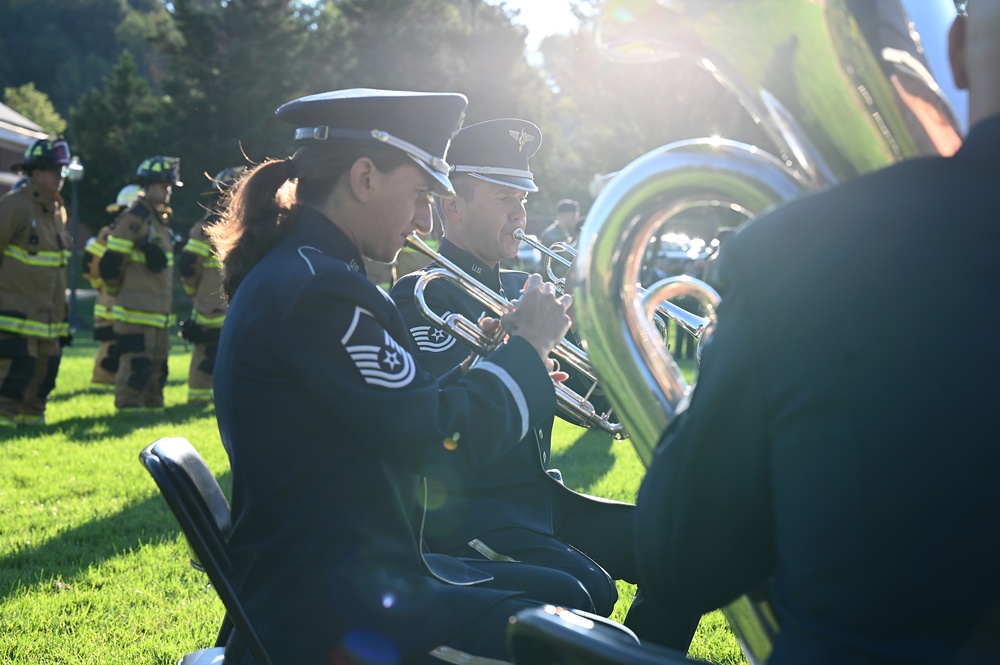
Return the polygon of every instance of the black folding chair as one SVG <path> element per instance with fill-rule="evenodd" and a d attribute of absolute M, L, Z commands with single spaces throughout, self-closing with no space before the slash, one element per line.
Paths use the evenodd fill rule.
<path fill-rule="evenodd" d="M 632 632 L 601 617 L 550 605 L 518 612 L 507 628 L 508 651 L 516 665 L 694 665 L 703 662 L 687 658 L 683 653 L 650 644 L 642 645 Z"/>
<path fill-rule="evenodd" d="M 207 574 L 226 610 L 226 618 L 214 648 L 188 654 L 180 664 L 222 663 L 221 654 L 224 646 L 231 659 L 247 650 L 258 665 L 272 664 L 236 593 L 231 581 L 232 566 L 225 546 L 231 526 L 230 507 L 222 489 L 197 451 L 185 438 L 160 438 L 142 450 L 139 457 L 141 462 L 153 478 L 178 522 L 199 565 Z M 226 628 L 229 621 L 234 630 Z"/>

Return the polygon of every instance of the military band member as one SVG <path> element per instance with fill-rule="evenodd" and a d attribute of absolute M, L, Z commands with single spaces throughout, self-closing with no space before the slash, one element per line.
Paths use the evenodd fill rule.
<path fill-rule="evenodd" d="M 571 199 L 562 199 L 557 204 L 556 218 L 549 226 L 544 229 L 539 237 L 539 241 L 546 247 L 550 247 L 557 242 L 570 243 L 574 242 L 579 233 L 580 221 L 580 205 L 578 201 Z"/>
<path fill-rule="evenodd" d="M 431 194 L 451 192 L 445 152 L 467 105 L 464 95 L 358 89 L 325 93 L 291 101 L 277 110 L 279 118 L 295 127 L 297 150 L 291 158 L 262 163 L 237 182 L 222 221 L 208 231 L 222 259 L 224 287 L 231 300 L 216 361 L 215 398 L 220 431 L 233 471 L 233 529 L 229 544 L 239 594 L 266 647 L 291 662 L 384 662 L 405 663 L 476 662 L 475 657 L 505 658 L 504 631 L 510 614 L 534 604 L 521 590 L 549 603 L 562 596 L 571 606 L 590 601 L 577 580 L 556 571 L 506 563 L 473 567 L 456 558 L 428 553 L 421 540 L 421 521 L 429 493 L 422 477 L 441 465 L 470 473 L 517 444 L 523 432 L 542 425 L 555 401 L 545 359 L 568 327 L 567 302 L 537 278 L 528 282 L 517 310 L 503 319 L 512 340 L 453 384 L 444 385 L 414 361 L 404 323 L 392 301 L 365 277 L 363 255 L 386 264 L 395 258 L 408 234 L 431 230 Z M 523 575 L 518 587 L 498 584 L 510 568 Z"/>
<path fill-rule="evenodd" d="M 192 318 L 182 324 L 181 336 L 193 345 L 188 382 L 188 403 L 204 403 L 213 401 L 213 373 L 220 332 L 225 319 L 228 303 L 223 293 L 220 266 L 207 230 L 220 219 L 218 207 L 226 189 L 245 171 L 245 166 L 223 168 L 212 180 L 212 201 L 206 214 L 193 225 L 177 260 L 178 269 L 184 291 L 193 301 Z"/>
<path fill-rule="evenodd" d="M 631 545 L 632 505 L 575 493 L 546 471 L 551 459 L 551 434 L 555 410 L 550 408 L 540 425 L 525 433 L 522 442 L 476 473 L 444 468 L 427 482 L 437 491 L 426 519 L 425 536 L 431 549 L 449 554 L 493 560 L 518 561 L 566 571 L 581 580 L 591 596 L 597 614 L 611 615 L 618 597 L 615 578 L 636 582 Z M 509 300 L 517 297 L 529 277 L 527 273 L 499 269 L 500 262 L 517 255 L 519 240 L 512 234 L 526 225 L 525 198 L 537 189 L 528 163 L 543 141 L 540 128 L 525 120 L 509 118 L 483 122 L 466 127 L 457 134 L 449 152 L 456 197 L 439 199 L 439 211 L 444 222 L 440 253 L 486 287 Z M 427 322 L 414 301 L 414 285 L 422 270 L 399 280 L 391 291 L 418 350 L 415 356 L 422 366 L 441 377 L 452 371 L 468 356 L 469 348 Z M 437 314 L 457 313 L 475 322 L 484 311 L 481 302 L 453 283 L 436 280 L 425 291 L 426 301 Z M 686 622 L 679 638 L 666 637 L 667 626 L 655 626 L 657 637 L 683 648 L 698 621 Z M 639 626 L 639 612 L 629 620 L 641 637 L 653 637 L 650 631 Z M 587 388 L 570 385 L 582 395 Z"/>
<path fill-rule="evenodd" d="M 66 213 L 60 193 L 71 157 L 68 144 L 61 138 L 36 140 L 25 152 L 23 163 L 14 166 L 14 171 L 27 175 L 28 183 L 0 197 L 0 427 L 44 424 L 47 398 L 54 388 L 61 358 L 61 345 L 69 340 L 65 291 L 71 239 L 66 229 Z"/>
<path fill-rule="evenodd" d="M 163 390 L 168 374 L 169 329 L 175 322 L 172 294 L 173 242 L 169 226 L 172 214 L 168 205 L 173 188 L 182 186 L 179 177 L 179 158 L 156 156 L 144 160 L 138 167 L 135 179 L 142 189 L 137 201 L 120 215 L 107 241 L 107 248 L 99 263 L 99 272 L 109 294 L 117 298 L 112 311 L 119 352 L 119 367 L 116 375 L 115 404 L 118 409 L 127 410 L 159 409 L 163 407 Z"/>
<path fill-rule="evenodd" d="M 94 365 L 90 386 L 92 390 L 99 391 L 108 390 L 113 391 L 119 363 L 119 356 L 114 329 L 113 308 L 116 300 L 107 290 L 100 276 L 99 266 L 101 258 L 107 250 L 107 240 L 114 229 L 115 219 L 125 210 L 132 206 L 138 198 L 141 188 L 133 183 L 123 187 L 119 192 L 114 203 L 107 205 L 106 210 L 114 218 L 111 223 L 101 228 L 96 236 L 88 241 L 83 254 L 83 272 L 86 279 L 97 292 L 93 314 L 94 329 L 93 336 L 99 345 Z"/>
<path fill-rule="evenodd" d="M 949 36 L 949 54 L 956 85 L 969 91 L 969 134 L 955 156 L 911 159 L 785 204 L 743 226 L 728 240 L 719 260 L 724 293 L 716 329 L 705 351 L 691 400 L 666 431 L 639 492 L 635 518 L 637 563 L 650 600 L 668 607 L 709 611 L 765 584 L 781 628 L 768 664 L 983 665 L 1000 662 L 1000 486 L 995 479 L 1000 457 L 991 397 L 1000 371 L 1000 351 L 993 335 L 1000 320 L 994 304 L 1000 300 L 1000 233 L 995 199 L 1000 165 L 1000 2 L 969 0 L 967 17 L 957 16 Z M 942 303 L 952 312 L 977 312 L 977 325 L 965 331 L 962 344 L 942 352 L 929 348 L 925 330 L 927 303 Z M 942 252 L 941 229 L 952 237 L 976 238 L 962 253 Z"/>

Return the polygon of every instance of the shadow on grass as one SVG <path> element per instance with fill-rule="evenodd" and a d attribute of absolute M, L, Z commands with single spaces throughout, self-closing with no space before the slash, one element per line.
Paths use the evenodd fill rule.
<path fill-rule="evenodd" d="M 108 415 L 85 416 L 63 419 L 44 427 L 32 428 L 19 428 L 17 432 L 18 436 L 30 439 L 48 437 L 56 433 L 65 437 L 69 441 L 83 444 L 96 442 L 109 437 L 120 437 L 125 436 L 135 429 L 163 425 L 182 425 L 194 420 L 203 418 L 214 410 L 212 405 L 203 403 L 185 403 L 167 406 L 160 412 L 147 412 L 115 411 Z M 113 395 L 107 395 L 108 399 L 113 400 Z"/>
<path fill-rule="evenodd" d="M 602 430 L 593 429 L 585 431 L 569 448 L 552 456 L 550 467 L 560 469 L 569 487 L 576 488 L 586 488 L 593 485 L 610 471 L 616 462 L 612 449 L 614 439 Z"/>
<path fill-rule="evenodd" d="M 162 496 L 158 492 L 146 499 L 129 505 L 118 512 L 71 529 L 37 547 L 26 546 L 11 554 L 0 557 L 0 603 L 19 590 L 54 579 L 70 584 L 77 576 L 106 561 L 139 548 L 145 544 L 172 540 L 180 532 L 180 528 Z M 231 474 L 228 470 L 219 476 L 219 481 L 228 497 L 231 485 Z"/>

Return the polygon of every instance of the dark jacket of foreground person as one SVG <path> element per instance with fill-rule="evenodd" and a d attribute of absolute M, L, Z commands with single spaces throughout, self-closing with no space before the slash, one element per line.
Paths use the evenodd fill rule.
<path fill-rule="evenodd" d="M 726 284 L 717 332 L 706 349 L 690 407 L 668 430 L 639 493 L 636 530 L 641 582 L 649 596 L 669 606 L 706 611 L 721 606 L 770 576 L 770 594 L 781 620 L 781 633 L 769 665 L 1000 663 L 1000 450 L 995 398 L 1000 362 L 996 333 L 1000 324 L 1000 211 L 1000 115 L 975 125 L 955 157 L 915 159 L 792 203 L 749 225 L 732 239 L 722 259 Z M 934 341 L 941 330 L 951 333 L 943 348 Z"/>

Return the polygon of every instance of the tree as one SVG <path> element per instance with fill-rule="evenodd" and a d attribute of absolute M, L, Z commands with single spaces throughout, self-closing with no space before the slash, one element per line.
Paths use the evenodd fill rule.
<path fill-rule="evenodd" d="M 336 0 L 328 3 L 318 21 L 316 65 L 309 75 L 310 79 L 325 84 L 313 90 L 359 87 L 461 92 L 469 98 L 465 125 L 501 117 L 522 117 L 533 121 L 546 131 L 553 94 L 540 72 L 527 62 L 525 50 L 526 29 L 512 23 L 504 8 L 479 0 Z M 533 163 L 533 169 L 540 172 L 546 169 L 548 144 L 544 138 L 545 145 Z"/>
<path fill-rule="evenodd" d="M 556 152 L 561 166 L 559 177 L 566 194 L 582 201 L 591 200 L 588 185 L 594 175 L 621 169 L 634 159 L 659 146 L 679 140 L 720 134 L 758 144 L 770 144 L 733 96 L 696 64 L 682 59 L 626 64 L 609 60 L 599 50 L 590 25 L 585 25 L 573 35 L 548 37 L 541 43 L 545 71 L 558 89 L 553 126 Z"/>
<path fill-rule="evenodd" d="M 201 0 L 174 0 L 171 23 L 156 36 L 155 44 L 169 58 L 170 72 L 162 85 L 167 96 L 159 153 L 180 157 L 186 187 L 175 193 L 173 205 L 181 229 L 203 215 L 201 203 L 209 186 L 208 177 L 227 167 L 287 154 L 290 133 L 275 120 L 274 111 L 280 104 L 305 92 L 303 66 L 313 12 L 289 0 L 230 0 L 224 3 Z"/>
<path fill-rule="evenodd" d="M 141 71 L 147 73 L 146 56 L 150 54 L 150 45 L 135 31 L 118 32 L 122 24 L 129 16 L 141 23 L 140 17 L 164 16 L 166 10 L 160 0 L 0 0 L 0 80 L 15 87 L 31 82 L 48 94 L 56 110 L 66 116 L 74 103 L 91 88 L 98 86 L 111 69 L 121 52 L 127 47 L 137 56 Z"/>
<path fill-rule="evenodd" d="M 78 105 L 70 114 L 71 143 L 85 166 L 85 178 L 80 187 L 80 220 L 93 232 L 110 221 L 104 207 L 114 200 L 120 188 L 128 183 L 143 158 L 163 153 L 160 137 L 163 131 L 163 118 L 169 107 L 166 101 L 154 95 L 147 81 L 139 76 L 135 61 L 128 52 L 123 52 L 101 89 L 95 88 L 81 98 Z"/>
<path fill-rule="evenodd" d="M 45 93 L 38 90 L 33 82 L 29 82 L 18 87 L 9 87 L 4 90 L 3 103 L 12 109 L 36 123 L 49 135 L 60 135 L 66 130 L 66 122 L 56 111 L 48 97 Z"/>

